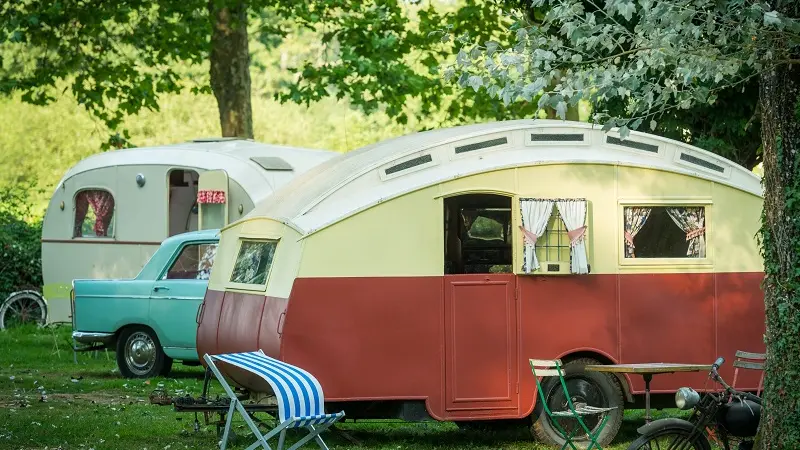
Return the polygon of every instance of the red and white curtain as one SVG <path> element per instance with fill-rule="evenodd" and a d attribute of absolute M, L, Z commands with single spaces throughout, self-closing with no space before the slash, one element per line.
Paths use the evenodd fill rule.
<path fill-rule="evenodd" d="M 114 204 L 114 198 L 109 192 L 102 190 L 85 190 L 78 193 L 75 200 L 76 212 L 73 234 L 74 238 L 83 236 L 82 227 L 90 205 L 95 215 L 95 222 L 93 228 L 96 237 L 107 237 L 110 225 L 113 218 Z"/>
<path fill-rule="evenodd" d="M 587 228 L 585 223 L 587 212 L 587 202 L 583 199 L 569 199 L 565 200 L 560 200 L 556 202 L 559 213 L 567 229 L 567 233 L 570 240 L 571 264 L 571 272 L 575 274 L 588 274 L 589 270 L 588 259 L 585 242 L 585 235 Z"/>
<path fill-rule="evenodd" d="M 677 207 L 673 208 L 667 208 L 667 213 L 676 225 L 680 227 L 686 234 L 686 239 L 689 243 L 687 251 L 687 256 L 697 258 L 705 258 L 706 254 L 705 229 L 705 220 L 704 207 Z"/>
<path fill-rule="evenodd" d="M 521 199 L 520 201 L 522 224 L 521 229 L 524 239 L 523 272 L 530 273 L 540 267 L 535 252 L 535 245 L 537 240 L 545 231 L 553 206 L 553 201 L 541 199 Z"/>
<path fill-rule="evenodd" d="M 625 258 L 635 258 L 635 251 L 634 238 L 644 225 L 653 209 L 649 207 L 624 207 L 624 228 L 625 250 Z"/>

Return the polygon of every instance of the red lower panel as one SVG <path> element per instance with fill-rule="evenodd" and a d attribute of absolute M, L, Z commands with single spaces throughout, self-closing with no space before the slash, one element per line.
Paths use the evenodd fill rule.
<path fill-rule="evenodd" d="M 722 375 L 732 380 L 731 364 L 735 350 L 763 352 L 763 297 L 759 286 L 763 274 L 744 274 L 605 275 L 550 277 L 516 277 L 518 296 L 508 297 L 509 289 L 489 289 L 481 295 L 476 289 L 445 307 L 445 283 L 460 276 L 384 278 L 320 278 L 295 280 L 290 301 L 231 293 L 221 294 L 208 291 L 206 311 L 198 333 L 198 351 L 245 351 L 260 348 L 274 356 L 279 344 L 281 359 L 307 369 L 321 381 L 327 400 L 427 399 L 430 414 L 441 419 L 476 417 L 475 401 L 467 410 L 447 410 L 448 386 L 455 399 L 505 397 L 505 386 L 520 381 L 516 412 L 504 411 L 507 416 L 525 415 L 532 409 L 535 387 L 527 360 L 531 358 L 551 359 L 579 352 L 591 352 L 615 362 L 692 362 L 710 364 L 718 355 L 727 358 Z M 672 391 L 684 384 L 703 389 L 705 374 L 656 375 L 651 386 L 654 391 Z M 502 372 L 503 357 L 484 353 L 490 347 L 517 355 L 507 364 L 517 375 Z M 446 377 L 448 355 L 461 354 L 454 365 L 456 378 Z M 756 387 L 758 375 L 739 376 L 739 387 Z M 634 392 L 643 392 L 641 376 L 631 376 Z M 219 330 L 215 321 L 208 317 L 218 310 Z M 456 321 L 447 333 L 447 319 Z"/>

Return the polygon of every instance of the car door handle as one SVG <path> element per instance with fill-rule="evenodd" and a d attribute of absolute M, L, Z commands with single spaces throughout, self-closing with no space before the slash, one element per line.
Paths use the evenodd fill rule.
<path fill-rule="evenodd" d="M 164 286 L 155 286 L 154 289 L 155 292 L 158 292 L 160 290 L 168 291 L 169 289 L 168 287 Z"/>

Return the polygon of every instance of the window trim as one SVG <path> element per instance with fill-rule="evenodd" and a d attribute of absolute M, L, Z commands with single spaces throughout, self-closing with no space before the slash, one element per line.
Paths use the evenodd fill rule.
<path fill-rule="evenodd" d="M 187 241 L 178 246 L 176 250 L 172 252 L 167 262 L 164 266 L 155 281 L 171 281 L 177 279 L 166 279 L 165 277 L 180 255 L 185 248 L 191 245 L 213 244 L 217 246 L 217 252 L 219 251 L 219 240 L 199 240 L 195 241 Z M 200 281 L 207 282 L 210 280 L 190 279 L 181 279 L 181 281 Z M 212 269 L 217 265 L 217 259 L 218 253 L 215 254 Z"/>
<path fill-rule="evenodd" d="M 615 230 L 617 245 L 617 259 L 619 267 L 623 269 L 630 268 L 645 267 L 649 269 L 660 268 L 679 269 L 683 268 L 692 269 L 712 269 L 714 265 L 713 252 L 713 200 L 709 197 L 667 197 L 661 198 L 651 197 L 643 198 L 628 198 L 618 199 L 616 213 L 617 226 Z M 624 220 L 624 207 L 641 206 L 663 207 L 672 206 L 705 207 L 705 232 L 706 254 L 705 258 L 625 258 L 625 242 L 623 235 L 625 227 Z"/>
<path fill-rule="evenodd" d="M 72 196 L 72 211 L 69 230 L 69 235 L 71 236 L 71 240 L 86 241 L 111 242 L 117 241 L 118 230 L 117 229 L 117 214 L 118 208 L 117 197 L 113 189 L 105 186 L 93 185 L 86 185 L 75 190 Z M 74 236 L 74 231 L 77 208 L 77 202 L 76 202 L 78 194 L 88 190 L 100 190 L 110 193 L 114 201 L 114 206 L 112 212 L 112 219 L 110 223 L 110 227 L 114 232 L 112 236 Z"/>
<path fill-rule="evenodd" d="M 241 235 L 238 238 L 237 250 L 233 255 L 233 260 L 229 270 L 227 272 L 227 276 L 226 287 L 240 290 L 258 292 L 266 292 L 267 287 L 270 283 L 271 277 L 273 273 L 273 264 L 271 264 L 267 272 L 264 284 L 253 284 L 241 283 L 230 281 L 238 259 L 242 246 L 244 242 L 275 242 L 275 251 L 272 262 L 274 263 L 278 256 L 278 251 L 281 237 L 270 237 L 260 236 L 256 237 Z"/>
<path fill-rule="evenodd" d="M 588 197 L 583 196 L 565 197 L 530 195 L 517 195 L 513 196 L 516 207 L 516 211 L 512 211 L 512 225 L 513 252 L 515 264 L 513 268 L 513 274 L 519 276 L 543 277 L 560 276 L 589 276 L 593 274 L 592 268 L 594 261 L 593 239 L 594 207 L 593 201 Z M 539 269 L 527 273 L 522 270 L 522 262 L 524 258 L 524 246 L 523 236 L 519 228 L 522 224 L 522 214 L 520 210 L 520 201 L 527 199 L 541 199 L 554 201 L 552 212 L 557 211 L 557 207 L 555 203 L 560 200 L 584 200 L 586 203 L 586 213 L 585 224 L 587 227 L 587 231 L 584 237 L 587 261 L 590 268 L 590 274 L 580 275 L 571 272 L 571 259 L 564 261 L 556 261 L 560 264 L 566 264 L 567 268 L 565 272 L 545 272 Z M 563 224 L 563 219 L 560 212 L 558 214 Z M 539 260 L 540 265 L 545 261 Z M 537 250 L 540 248 L 537 244 Z"/>

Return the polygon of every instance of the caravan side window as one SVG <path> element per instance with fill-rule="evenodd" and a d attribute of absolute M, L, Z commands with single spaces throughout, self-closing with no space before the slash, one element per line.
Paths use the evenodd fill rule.
<path fill-rule="evenodd" d="M 521 231 L 523 244 L 522 272 L 550 274 L 562 273 L 587 274 L 590 270 L 586 245 L 587 225 L 587 200 L 580 198 L 563 199 L 529 198 L 520 198 Z"/>
<path fill-rule="evenodd" d="M 671 206 L 623 206 L 624 224 L 623 236 L 625 259 L 639 258 L 706 258 L 706 252 L 706 208 L 702 206 Z"/>
<path fill-rule="evenodd" d="M 75 197 L 74 204 L 75 215 L 73 229 L 73 238 L 90 237 L 114 237 L 114 216 L 115 204 L 113 196 L 110 192 L 102 189 L 87 189 L 78 192 Z"/>

